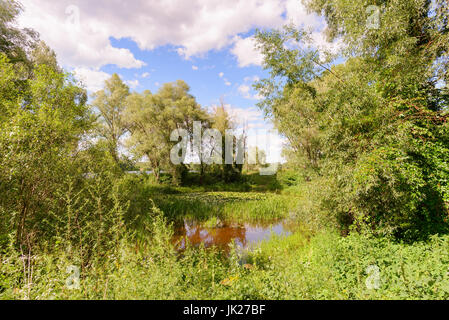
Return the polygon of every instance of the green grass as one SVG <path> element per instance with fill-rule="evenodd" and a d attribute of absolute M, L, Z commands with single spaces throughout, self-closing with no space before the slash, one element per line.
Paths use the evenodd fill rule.
<path fill-rule="evenodd" d="M 181 220 L 187 218 L 202 221 L 215 217 L 226 220 L 238 221 L 256 221 L 267 220 L 271 221 L 281 219 L 288 217 L 290 213 L 295 211 L 299 201 L 297 197 L 272 194 L 256 193 L 218 192 L 207 192 L 203 193 L 190 193 L 171 195 L 159 195 L 152 197 L 156 204 L 165 214 L 171 220 Z"/>

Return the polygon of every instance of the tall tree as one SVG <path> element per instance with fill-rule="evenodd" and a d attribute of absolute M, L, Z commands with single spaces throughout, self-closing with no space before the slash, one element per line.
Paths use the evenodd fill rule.
<path fill-rule="evenodd" d="M 8 58 L 11 63 L 22 65 L 30 72 L 32 65 L 28 57 L 28 55 L 34 47 L 38 37 L 38 34 L 34 31 L 30 29 L 19 29 L 15 24 L 15 20 L 22 10 L 22 6 L 16 0 L 0 0 L 0 53 L 4 53 Z"/>
<path fill-rule="evenodd" d="M 258 32 L 256 38 L 265 57 L 263 66 L 270 71 L 270 77 L 259 82 L 256 87 L 265 98 L 260 105 L 271 116 L 281 133 L 285 134 L 300 157 L 307 159 L 306 166 L 316 166 L 319 172 L 327 177 L 332 190 L 324 203 L 346 226 L 356 221 L 368 222 L 373 228 L 403 236 L 413 238 L 449 229 L 444 220 L 449 204 L 447 159 L 449 155 L 447 76 L 448 64 L 447 1 L 401 0 L 379 2 L 380 24 L 375 28 L 368 28 L 366 22 L 369 17 L 367 9 L 371 2 L 362 0 L 349 2 L 344 0 L 307 0 L 311 9 L 324 14 L 328 24 L 329 39 L 342 39 L 343 44 L 340 57 L 345 58 L 345 62 L 331 67 L 322 64 L 319 52 L 303 45 L 307 40 L 307 33 L 289 26 L 280 31 Z"/>
<path fill-rule="evenodd" d="M 82 136 L 86 133 L 92 123 L 85 91 L 78 87 L 71 77 L 54 72 L 50 67 L 44 65 L 36 68 L 34 78 L 27 80 L 27 91 L 18 90 L 14 81 L 21 76 L 4 55 L 0 53 L 0 87 L 2 91 L 0 102 L 4 113 L 7 117 L 7 121 L 0 121 L 0 213 L 8 216 L 1 216 L 0 229 L 5 227 L 15 231 L 18 245 L 27 245 L 32 235 L 39 236 L 39 230 L 34 229 L 36 224 L 47 219 L 54 203 L 57 191 L 70 170 Z"/>
<path fill-rule="evenodd" d="M 113 74 L 111 78 L 105 82 L 105 88 L 97 92 L 93 95 L 94 100 L 92 105 L 97 108 L 100 114 L 99 134 L 107 141 L 111 155 L 118 164 L 120 160 L 119 150 L 121 139 L 127 131 L 126 125 L 123 116 L 124 111 L 126 107 L 126 100 L 130 93 L 129 87 L 123 82 L 117 74 Z"/>
<path fill-rule="evenodd" d="M 166 140 L 163 129 L 159 112 L 163 108 L 162 103 L 158 97 L 154 95 L 149 91 L 146 91 L 142 94 L 134 93 L 127 98 L 127 107 L 125 111 L 124 117 L 131 134 L 127 140 L 126 145 L 134 156 L 139 160 L 144 157 L 148 162 L 157 181 L 159 181 L 161 169 L 167 167 L 169 159 L 169 152 L 166 145 Z"/>
<path fill-rule="evenodd" d="M 35 46 L 30 55 L 30 59 L 34 66 L 46 65 L 52 68 L 55 72 L 59 73 L 63 72 L 62 68 L 58 65 L 56 53 L 43 41 L 39 41 Z"/>
<path fill-rule="evenodd" d="M 190 89 L 188 85 L 183 81 L 176 81 L 178 82 L 164 84 L 160 90 L 155 94 L 147 91 L 142 94 L 134 94 L 129 97 L 127 101 L 127 108 L 125 114 L 126 122 L 130 130 L 131 135 L 127 142 L 127 144 L 137 158 L 147 157 L 157 179 L 159 179 L 159 171 L 164 168 L 172 173 L 174 183 L 178 184 L 181 180 L 183 174 L 186 170 L 185 164 L 175 165 L 171 164 L 170 159 L 170 151 L 174 144 L 170 139 L 172 132 L 177 129 L 182 129 L 187 130 L 191 142 L 193 138 L 193 126 L 195 121 L 199 121 L 205 123 L 209 121 L 208 113 L 201 108 L 194 97 L 189 93 Z"/>
<path fill-rule="evenodd" d="M 234 131 L 236 128 L 236 124 L 234 120 L 226 110 L 224 101 L 221 101 L 220 105 L 215 107 L 212 114 L 212 128 L 217 129 L 221 133 L 222 139 L 221 144 L 222 166 L 221 168 L 223 181 L 228 182 L 236 181 L 240 178 L 243 168 L 243 157 L 241 163 L 237 163 L 239 152 L 244 152 L 239 156 L 243 156 L 245 151 L 243 149 L 244 147 L 243 140 L 247 138 L 242 135 L 237 139 L 234 135 L 232 138 L 232 148 L 227 151 L 226 144 L 226 138 L 227 130 Z M 232 163 L 226 163 L 226 157 L 232 157 Z M 239 150 L 239 146 L 243 147 Z"/>

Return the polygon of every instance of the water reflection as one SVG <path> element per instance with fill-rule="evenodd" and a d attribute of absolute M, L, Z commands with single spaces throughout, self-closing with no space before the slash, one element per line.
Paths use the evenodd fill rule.
<path fill-rule="evenodd" d="M 179 249 L 184 249 L 186 245 L 186 238 L 192 246 L 198 246 L 203 243 L 205 247 L 209 247 L 216 246 L 223 250 L 229 250 L 229 245 L 233 240 L 239 246 L 245 248 L 250 247 L 264 240 L 268 240 L 274 234 L 280 236 L 289 236 L 293 231 L 294 225 L 287 220 L 280 222 L 261 224 L 255 224 L 249 223 L 239 224 L 227 222 L 220 222 L 214 227 L 208 227 L 201 223 L 194 221 L 186 220 L 176 227 L 174 239 Z"/>

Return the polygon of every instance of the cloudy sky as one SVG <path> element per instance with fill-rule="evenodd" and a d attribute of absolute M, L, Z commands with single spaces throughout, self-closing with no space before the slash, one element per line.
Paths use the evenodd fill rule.
<path fill-rule="evenodd" d="M 255 105 L 259 98 L 252 88 L 254 81 L 265 76 L 261 66 L 261 56 L 254 48 L 253 34 L 256 28 L 277 28 L 289 22 L 312 30 L 318 47 L 325 44 L 321 32 L 324 27 L 323 20 L 314 14 L 309 14 L 299 0 L 95 0 L 20 0 L 25 10 L 19 20 L 20 26 L 33 28 L 40 33 L 42 39 L 57 52 L 59 61 L 66 70 L 75 72 L 90 92 L 99 90 L 105 80 L 114 72 L 118 73 L 135 92 L 148 89 L 155 93 L 161 84 L 181 79 L 187 81 L 201 106 L 209 107 L 218 104 L 221 97 L 228 104 L 231 111 L 239 120 L 247 120 L 252 128 L 266 129 L 271 126 Z"/>

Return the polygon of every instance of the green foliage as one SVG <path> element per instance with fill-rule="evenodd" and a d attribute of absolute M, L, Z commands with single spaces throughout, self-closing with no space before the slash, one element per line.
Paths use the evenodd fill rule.
<path fill-rule="evenodd" d="M 278 179 L 280 183 L 289 187 L 294 186 L 301 184 L 304 180 L 302 179 L 304 179 L 299 172 L 295 171 L 286 171 L 279 174 L 278 175 Z"/>
<path fill-rule="evenodd" d="M 91 123 L 91 117 L 86 104 L 85 92 L 76 86 L 73 79 L 63 74 L 57 74 L 50 68 L 44 65 L 36 68 L 34 72 L 34 79 L 27 82 L 28 91 L 19 93 L 11 92 L 3 98 L 3 106 L 9 119 L 0 122 L 0 152 L 1 156 L 0 169 L 0 187 L 2 194 L 0 205 L 6 216 L 2 216 L 2 222 L 6 224 L 8 230 L 15 230 L 18 241 L 23 244 L 28 233 L 29 236 L 35 222 L 43 218 L 50 207 L 55 193 L 73 162 L 71 155 L 77 148 L 82 135 L 87 131 Z M 6 70 L 5 88 L 14 88 L 11 84 L 18 75 L 8 66 L 8 61 L 1 59 L 2 70 Z"/>
<path fill-rule="evenodd" d="M 243 167 L 242 163 L 238 164 L 237 159 L 239 155 L 238 144 L 243 145 L 246 137 L 244 132 L 239 138 L 233 137 L 232 141 L 233 145 L 232 149 L 227 150 L 226 145 L 226 138 L 228 131 L 235 129 L 235 125 L 234 121 L 226 110 L 223 101 L 221 101 L 221 105 L 215 107 L 211 116 L 212 128 L 218 130 L 221 134 L 221 150 L 216 150 L 215 146 L 211 145 L 211 146 L 204 145 L 204 140 L 201 148 L 203 153 L 207 152 L 211 152 L 211 155 L 218 151 L 221 157 L 221 164 L 212 168 L 219 168 L 221 172 L 221 180 L 225 183 L 239 182 L 241 180 Z M 232 162 L 227 164 L 227 158 L 229 152 L 232 156 Z M 200 171 L 204 172 L 203 167 Z"/>
<path fill-rule="evenodd" d="M 449 299 L 448 254 L 449 171 L 448 92 L 441 84 L 448 84 L 448 1 L 394 0 L 380 1 L 381 23 L 378 29 L 366 28 L 368 1 L 307 0 L 308 7 L 326 17 L 329 40 L 341 38 L 343 63 L 328 65 L 332 58 L 306 46 L 310 40 L 309 34 L 290 25 L 280 30 L 258 32 L 256 36 L 269 76 L 255 85 L 265 99 L 259 104 L 290 143 L 286 153 L 289 168 L 270 178 L 253 174 L 242 175 L 243 165 L 175 165 L 170 164 L 171 131 L 185 127 L 192 141 L 194 120 L 203 122 L 203 129 L 213 127 L 224 133 L 234 126 L 223 105 L 210 115 L 197 103 L 184 80 L 166 84 L 156 93 L 132 94 L 117 74 L 105 82 L 105 88 L 94 95 L 93 109 L 87 105 L 87 94 L 72 76 L 59 68 L 55 53 L 30 30 L 19 30 L 13 25 L 22 8 L 15 0 L 0 1 L 0 299 Z M 289 237 L 275 237 L 250 250 L 233 245 L 228 252 L 187 245 L 182 252 L 175 249 L 173 223 L 188 218 L 215 229 L 220 221 L 249 222 L 287 221 L 296 227 Z M 121 140 L 129 130 L 127 145 L 134 159 L 120 157 Z M 66 284 L 75 268 L 80 270 L 80 288 L 71 288 Z M 137 168 L 139 161 L 148 160 L 139 169 L 152 169 L 152 174 L 124 174 Z M 263 166 L 263 155 L 254 149 L 260 163 L 247 171 Z M 213 151 L 206 141 L 201 147 Z"/>
<path fill-rule="evenodd" d="M 174 145 L 170 138 L 173 131 L 181 128 L 187 130 L 190 142 L 193 137 L 193 123 L 200 120 L 206 127 L 209 122 L 209 116 L 205 110 L 197 103 L 195 98 L 189 93 L 190 89 L 188 85 L 183 81 L 178 81 L 175 83 L 169 83 L 164 85 L 156 94 L 146 91 L 142 94 L 133 93 L 127 100 L 127 105 L 124 116 L 127 126 L 131 133 L 131 137 L 127 140 L 127 145 L 138 160 L 144 157 L 149 161 L 149 165 L 158 181 L 162 178 L 160 171 L 164 169 L 170 172 L 175 185 L 181 183 L 187 170 L 184 164 L 174 166 L 170 161 L 170 151 Z"/>
<path fill-rule="evenodd" d="M 412 245 L 399 244 L 387 239 L 379 239 L 368 236 L 354 234 L 344 239 L 332 232 L 322 233 L 310 238 L 299 232 L 287 238 L 276 238 L 246 253 L 246 265 L 240 264 L 242 253 L 235 249 L 226 257 L 214 250 L 187 247 L 182 255 L 177 255 L 169 241 L 171 232 L 161 215 L 155 210 L 153 223 L 147 229 L 152 235 L 152 243 L 138 249 L 123 244 L 116 254 L 105 257 L 100 264 L 95 264 L 82 270 L 79 290 L 70 290 L 64 285 L 68 276 L 66 269 L 74 260 L 63 254 L 32 257 L 34 269 L 32 286 L 20 286 L 21 271 L 23 267 L 20 256 L 10 253 L 1 257 L 0 298 L 60 299 L 237 299 L 249 300 L 306 299 L 447 299 L 449 295 L 449 279 L 447 273 L 447 266 L 449 262 L 447 237 L 435 237 L 425 242 L 418 242 Z M 369 266 L 376 266 L 379 271 L 379 288 L 366 286 L 374 275 Z"/>
<path fill-rule="evenodd" d="M 129 88 L 120 78 L 117 74 L 113 74 L 111 78 L 105 82 L 105 86 L 104 90 L 101 90 L 93 95 L 94 100 L 92 105 L 97 108 L 100 114 L 99 121 L 100 123 L 97 125 L 98 133 L 107 143 L 111 154 L 117 163 L 119 163 L 119 152 L 120 140 L 127 131 L 123 113 L 124 114 L 126 100 L 129 95 Z"/>
<path fill-rule="evenodd" d="M 21 74 L 28 76 L 32 68 L 32 63 L 27 55 L 28 51 L 34 48 L 38 39 L 37 33 L 29 29 L 20 29 L 15 25 L 16 19 L 22 10 L 21 4 L 14 0 L 2 0 L 0 3 L 0 54 L 6 55 L 14 66 L 18 67 L 18 69 L 23 68 Z"/>
<path fill-rule="evenodd" d="M 354 234 L 346 238 L 340 238 L 336 235 L 330 234 L 323 234 L 313 239 L 300 262 L 298 275 L 308 283 L 303 289 L 309 298 L 316 299 L 446 299 L 448 294 L 447 261 L 448 257 L 447 252 L 448 238 L 434 237 L 426 242 L 418 242 L 412 245 L 399 244 L 385 238 L 381 239 L 368 236 Z M 367 281 L 371 275 L 368 267 L 374 265 L 380 269 L 379 275 L 380 285 L 378 289 L 367 287 Z"/>
<path fill-rule="evenodd" d="M 52 68 L 56 73 L 62 73 L 63 71 L 59 66 L 57 61 L 56 54 L 44 41 L 40 41 L 39 43 L 35 45 L 30 58 L 35 67 L 36 66 L 45 65 Z"/>
<path fill-rule="evenodd" d="M 343 41 L 341 55 L 347 58 L 345 62 L 331 67 L 321 62 L 318 51 L 307 48 L 307 33 L 289 26 L 281 30 L 257 32 L 258 46 L 264 54 L 264 68 L 270 72 L 270 77 L 254 85 L 265 98 L 259 105 L 273 118 L 277 127 L 289 140 L 290 148 L 287 153 L 290 161 L 306 179 L 316 179 L 317 174 L 325 177 L 332 187 L 322 201 L 325 209 L 336 214 L 344 230 L 354 223 L 366 223 L 379 232 L 409 239 L 416 239 L 447 231 L 447 159 L 449 155 L 447 123 L 448 93 L 437 84 L 447 78 L 447 25 L 442 21 L 447 21 L 446 5 L 440 1 L 384 1 L 381 6 L 381 25 L 377 30 L 366 27 L 368 1 L 329 1 L 313 0 L 307 2 L 310 8 L 324 15 L 328 23 L 330 40 L 340 37 Z"/>

